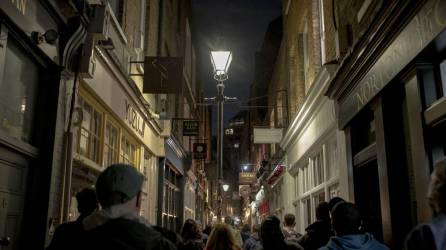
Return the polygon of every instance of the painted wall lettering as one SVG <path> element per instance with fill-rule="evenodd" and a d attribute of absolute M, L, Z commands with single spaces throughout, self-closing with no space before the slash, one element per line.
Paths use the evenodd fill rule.
<path fill-rule="evenodd" d="M 137 133 L 143 137 L 144 137 L 145 127 L 145 122 L 143 118 L 139 114 L 126 99 L 125 102 L 126 112 L 125 119 L 128 123 Z"/>
<path fill-rule="evenodd" d="M 404 29 L 394 40 L 371 68 L 352 90 L 351 94 L 342 101 L 339 106 L 339 122 L 340 127 L 344 127 L 348 122 L 358 112 L 392 80 L 402 69 L 444 29 L 446 25 L 446 1 L 438 0 L 432 0 L 427 2 L 415 17 L 408 24 Z"/>

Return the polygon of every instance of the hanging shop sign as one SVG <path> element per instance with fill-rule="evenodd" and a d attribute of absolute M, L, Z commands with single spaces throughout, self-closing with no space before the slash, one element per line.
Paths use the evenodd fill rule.
<path fill-rule="evenodd" d="M 257 179 L 256 174 L 256 172 L 240 172 L 239 175 L 239 184 L 241 185 L 245 184 L 249 185 L 255 183 Z"/>
<path fill-rule="evenodd" d="M 144 78 L 143 91 L 144 93 L 161 94 L 166 94 L 170 93 L 173 94 L 180 93 L 182 89 L 183 84 L 182 83 L 183 58 L 177 57 L 145 57 L 144 64 Z"/>
<path fill-rule="evenodd" d="M 183 136 L 198 136 L 199 134 L 199 121 L 193 120 L 186 120 L 184 121 L 183 122 Z"/>
<path fill-rule="evenodd" d="M 279 128 L 255 128 L 253 129 L 254 139 L 254 144 L 274 144 L 279 143 L 282 139 L 283 133 L 283 129 Z"/>
<path fill-rule="evenodd" d="M 207 144 L 205 143 L 193 143 L 193 159 L 200 159 L 198 160 L 206 159 L 207 157 Z"/>
<path fill-rule="evenodd" d="M 277 165 L 275 169 L 273 171 L 268 177 L 266 180 L 269 185 L 272 185 L 282 176 L 286 169 L 284 165 Z"/>

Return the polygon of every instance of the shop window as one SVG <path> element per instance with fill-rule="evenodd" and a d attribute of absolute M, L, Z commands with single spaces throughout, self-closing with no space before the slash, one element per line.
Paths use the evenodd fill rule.
<path fill-rule="evenodd" d="M 162 221 L 162 226 L 171 230 L 177 230 L 178 221 L 179 215 L 179 209 L 178 207 L 179 197 L 178 193 L 179 189 L 177 186 L 179 176 L 174 170 L 167 166 L 165 167 L 164 180 L 163 200 Z"/>
<path fill-rule="evenodd" d="M 311 202 L 309 198 L 302 200 L 301 204 L 302 204 L 303 217 L 304 227 L 305 228 L 312 223 L 312 217 L 311 219 L 312 213 L 312 211 Z"/>
<path fill-rule="evenodd" d="M 121 139 L 121 162 L 123 162 L 131 165 L 135 167 L 138 167 L 137 146 L 128 139 L 128 138 L 123 135 Z"/>
<path fill-rule="evenodd" d="M 119 150 L 118 145 L 118 128 L 113 125 L 110 121 L 107 121 L 105 129 L 104 139 L 103 160 L 103 166 L 108 166 L 118 161 Z"/>
<path fill-rule="evenodd" d="M 319 151 L 312 159 L 313 164 L 313 168 L 314 174 L 313 172 L 314 182 L 314 186 L 318 186 L 324 182 L 324 167 L 323 160 L 322 151 Z"/>
<path fill-rule="evenodd" d="M 324 191 L 317 193 L 312 196 L 313 198 L 313 204 L 314 218 L 312 219 L 316 220 L 316 216 L 315 214 L 316 208 L 320 203 L 325 202 L 325 191 Z"/>
<path fill-rule="evenodd" d="M 0 83 L 0 129 L 4 131 L 9 135 L 17 139 L 27 142 L 31 142 L 32 134 L 34 126 L 33 125 L 35 114 L 35 108 L 37 97 L 37 91 L 39 79 L 39 67 L 23 49 L 12 39 L 8 38 L 5 55 L 3 69 L 3 76 Z"/>
<path fill-rule="evenodd" d="M 445 96 L 446 96 L 446 60 L 443 60 L 443 62 L 441 62 L 439 66 L 440 70 L 441 79 L 442 95 Z"/>
<path fill-rule="evenodd" d="M 79 98 L 79 105 L 82 110 L 82 121 L 79 128 L 78 139 L 77 152 L 81 155 L 95 162 L 96 163 L 100 164 L 100 158 L 99 154 L 100 150 L 101 133 L 102 121 L 102 114 L 95 109 L 87 102 L 81 98 Z"/>
<path fill-rule="evenodd" d="M 339 168 L 337 164 L 338 156 L 338 150 L 336 138 L 328 143 L 327 150 L 328 159 L 327 164 L 327 180 L 329 180 L 332 178 L 339 176 Z"/>
<path fill-rule="evenodd" d="M 328 191 L 329 199 L 330 199 L 334 197 L 340 196 L 339 185 L 339 183 L 335 183 L 337 184 L 334 184 L 328 187 Z"/>

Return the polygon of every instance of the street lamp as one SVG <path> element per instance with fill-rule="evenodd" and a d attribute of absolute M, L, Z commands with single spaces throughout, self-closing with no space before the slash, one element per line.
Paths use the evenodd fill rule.
<path fill-rule="evenodd" d="M 229 185 L 227 184 L 223 184 L 222 187 L 223 187 L 223 191 L 226 192 L 228 191 L 229 187 Z"/>
<path fill-rule="evenodd" d="M 214 79 L 217 80 L 217 96 L 213 98 L 208 98 L 216 101 L 218 106 L 218 120 L 217 131 L 218 135 L 217 152 L 217 176 L 219 181 L 222 182 L 223 176 L 223 138 L 224 134 L 223 127 L 223 105 L 225 101 L 230 100 L 234 100 L 235 98 L 224 97 L 224 81 L 228 79 L 228 70 L 232 60 L 232 52 L 228 51 L 211 51 L 210 56 L 213 67 L 214 73 Z M 221 217 L 221 207 L 219 210 L 218 217 Z M 223 185 L 223 190 L 225 187 L 229 188 L 227 184 Z M 217 197 L 221 197 L 220 191 Z"/>

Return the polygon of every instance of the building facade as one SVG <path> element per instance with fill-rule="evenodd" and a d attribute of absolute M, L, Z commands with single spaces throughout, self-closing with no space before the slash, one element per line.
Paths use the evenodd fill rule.
<path fill-rule="evenodd" d="M 429 176 L 437 161 L 445 157 L 444 109 L 445 83 L 445 14 L 445 1 L 396 1 L 389 3 L 370 1 L 347 1 L 339 5 L 337 20 L 339 34 L 346 33 L 346 43 L 340 43 L 340 51 L 349 51 L 341 57 L 339 70 L 333 75 L 326 94 L 335 101 L 337 126 L 345 132 L 349 184 L 352 191 L 349 196 L 359 208 L 364 218 L 366 228 L 379 239 L 396 249 L 401 247 L 405 237 L 413 226 L 430 218 L 430 209 L 426 198 Z"/>
<path fill-rule="evenodd" d="M 55 177 L 60 177 L 59 173 L 53 170 L 60 166 L 62 159 L 62 149 L 64 125 L 57 119 L 63 115 L 63 104 L 62 99 L 66 87 L 73 83 L 64 76 L 71 73 L 70 69 L 63 73 L 61 60 L 65 45 L 56 38 L 66 25 L 62 16 L 57 12 L 54 4 L 49 1 L 1 1 L 0 6 L 0 120 L 0 198 L 3 205 L 0 211 L 0 237 L 10 237 L 9 249 L 29 248 L 45 245 L 47 229 L 53 211 L 58 209 L 56 196 L 51 184 Z M 44 34 L 53 35 L 45 38 Z"/>

